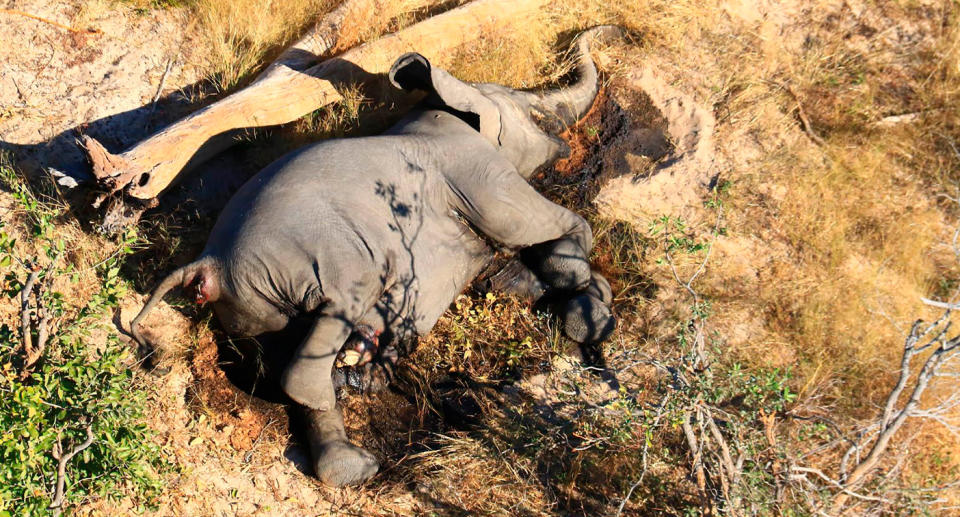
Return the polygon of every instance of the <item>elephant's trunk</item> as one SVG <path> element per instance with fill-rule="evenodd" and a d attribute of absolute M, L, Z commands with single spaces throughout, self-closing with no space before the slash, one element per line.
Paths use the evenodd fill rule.
<path fill-rule="evenodd" d="M 561 128 L 575 124 L 590 108 L 599 90 L 597 69 L 590 55 L 590 44 L 596 41 L 608 41 L 622 36 L 623 30 L 617 26 L 605 25 L 591 28 L 579 34 L 574 41 L 572 48 L 576 53 L 577 64 L 576 69 L 578 77 L 574 83 L 564 88 L 543 93 L 535 103 L 535 107 L 544 115 L 553 119 L 560 124 Z"/>

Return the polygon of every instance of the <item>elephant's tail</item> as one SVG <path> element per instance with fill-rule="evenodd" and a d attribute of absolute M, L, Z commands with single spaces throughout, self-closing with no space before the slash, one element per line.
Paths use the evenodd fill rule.
<path fill-rule="evenodd" d="M 152 352 L 152 347 L 145 339 L 140 330 L 140 324 L 142 320 L 170 290 L 176 287 L 185 287 L 191 284 L 200 274 L 202 283 L 213 277 L 213 260 L 207 256 L 179 268 L 167 276 L 151 293 L 145 305 L 130 324 L 130 333 L 140 346 L 141 354 Z"/>
<path fill-rule="evenodd" d="M 590 55 L 590 45 L 595 42 L 608 42 L 622 37 L 624 33 L 622 28 L 612 25 L 603 25 L 588 29 L 577 35 L 571 47 L 571 51 L 576 53 L 576 66 L 577 80 L 568 86 L 560 89 L 548 91 L 541 94 L 536 106 L 544 113 L 553 115 L 565 126 L 570 126 L 583 117 L 590 108 L 599 90 L 597 69 Z"/>

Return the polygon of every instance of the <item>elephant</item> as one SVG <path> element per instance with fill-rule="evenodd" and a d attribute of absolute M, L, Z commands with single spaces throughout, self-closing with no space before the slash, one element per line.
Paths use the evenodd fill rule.
<path fill-rule="evenodd" d="M 199 258 L 172 273 L 157 286 L 130 327 L 138 343 L 146 343 L 139 330 L 142 319 L 171 288 L 192 286 L 197 303 L 210 303 L 225 332 L 235 336 L 254 336 L 283 329 L 293 318 L 305 315 L 313 321 L 305 339 L 298 345 L 280 380 L 284 392 L 305 411 L 315 475 L 328 485 L 339 486 L 363 482 L 375 474 L 380 466 L 373 454 L 347 441 L 331 375 L 339 352 L 360 327 L 375 331 L 379 343 L 409 343 L 428 333 L 457 296 L 500 251 L 516 252 L 516 258 L 494 278 L 498 287 L 532 297 L 551 296 L 564 321 L 564 332 L 577 343 L 601 342 L 613 330 L 609 283 L 591 268 L 587 257 L 593 245 L 592 230 L 583 217 L 544 198 L 526 180 L 569 150 L 557 134 L 587 113 L 598 91 L 598 73 L 589 53 L 590 42 L 619 35 L 617 27 L 601 26 L 582 32 L 575 40 L 578 79 L 566 87 L 542 92 L 518 91 L 500 85 L 464 83 L 415 52 L 397 58 L 387 77 L 401 90 L 425 92 L 423 100 L 385 133 L 377 136 L 326 140 L 298 149 L 275 161 L 244 184 L 223 209 Z"/>

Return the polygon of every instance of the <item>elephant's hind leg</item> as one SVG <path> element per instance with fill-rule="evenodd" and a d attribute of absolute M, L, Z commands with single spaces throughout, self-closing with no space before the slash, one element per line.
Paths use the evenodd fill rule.
<path fill-rule="evenodd" d="M 314 323 L 307 337 L 299 347 L 283 375 L 281 383 L 284 390 L 294 401 L 311 408 L 325 411 L 334 409 L 336 400 L 332 380 L 333 367 L 340 348 L 346 341 L 352 330 L 352 324 L 340 316 L 320 315 Z"/>
<path fill-rule="evenodd" d="M 306 407 L 311 450 L 317 477 L 326 484 L 340 486 L 362 482 L 375 474 L 379 467 L 375 458 L 368 452 L 351 444 L 346 438 L 341 415 L 336 405 L 336 398 L 332 375 L 335 361 L 340 349 L 350 335 L 353 326 L 344 316 L 320 315 L 284 373 L 282 381 L 283 390 L 293 399 Z"/>
<path fill-rule="evenodd" d="M 376 474 L 379 468 L 378 460 L 369 452 L 352 444 L 347 440 L 340 411 L 337 407 L 325 412 L 304 407 L 307 424 L 307 431 L 314 469 L 318 479 L 328 485 L 337 487 L 361 483 Z"/>

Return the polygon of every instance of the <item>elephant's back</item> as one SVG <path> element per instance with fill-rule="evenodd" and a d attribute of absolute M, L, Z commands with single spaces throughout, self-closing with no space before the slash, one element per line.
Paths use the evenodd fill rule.
<path fill-rule="evenodd" d="M 231 200 L 221 214 L 210 236 L 205 253 L 217 257 L 237 284 L 251 284 L 255 290 L 299 306 L 301 298 L 314 296 L 304 292 L 308 285 L 322 283 L 325 292 L 336 287 L 336 282 L 347 284 L 374 271 L 379 275 L 386 266 L 406 271 L 408 262 L 402 259 L 419 235 L 436 233 L 436 204 L 437 172 L 399 137 L 370 137 L 326 141 L 297 150 L 279 159 L 249 180 Z"/>
<path fill-rule="evenodd" d="M 380 219 L 398 210 L 402 212 L 424 201 L 424 196 L 416 192 L 419 188 L 427 188 L 429 172 L 426 167 L 418 166 L 420 178 L 404 173 L 410 168 L 403 149 L 397 145 L 396 137 L 369 137 L 365 138 L 330 140 L 310 145 L 283 156 L 250 179 L 233 197 L 220 215 L 212 236 L 233 246 L 244 238 L 266 239 L 271 242 L 322 238 L 324 234 L 348 225 Z"/>

